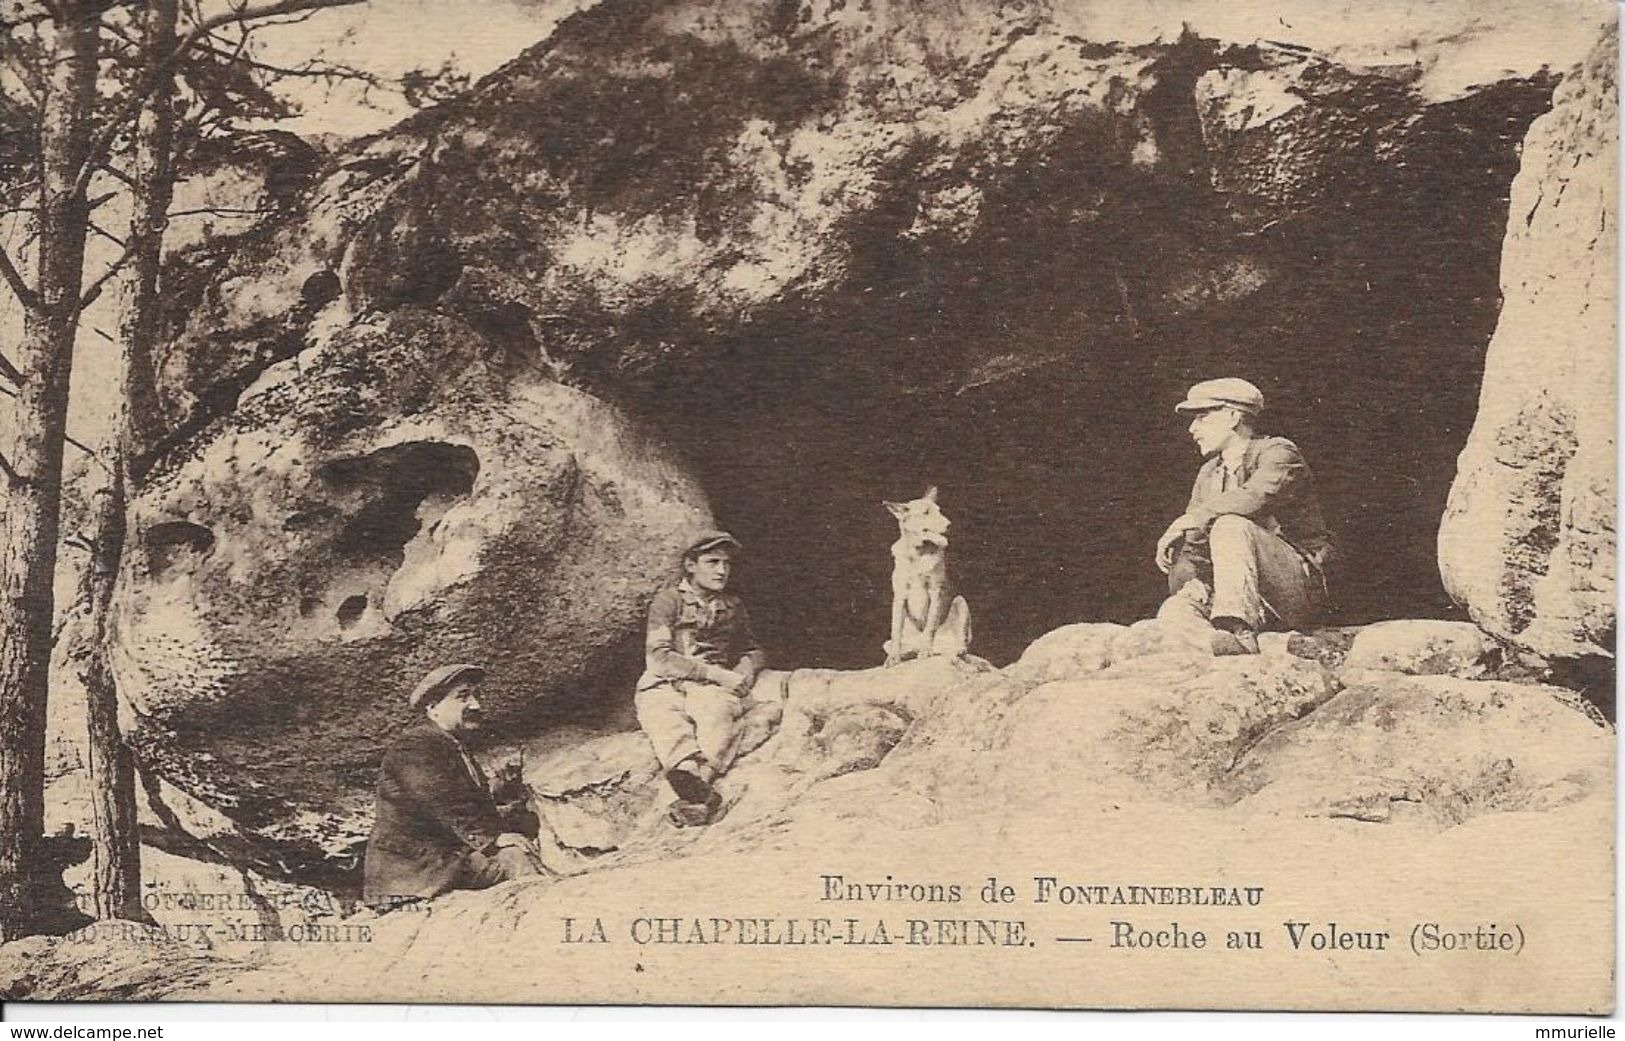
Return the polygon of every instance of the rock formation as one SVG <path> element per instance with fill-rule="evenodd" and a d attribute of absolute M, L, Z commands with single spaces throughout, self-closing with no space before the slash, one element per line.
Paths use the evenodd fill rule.
<path fill-rule="evenodd" d="M 180 924 L 210 917 L 167 909 L 171 934 L 134 944 L 147 960 L 131 964 L 132 943 L 108 932 L 75 941 L 30 940 L 0 948 L 0 995 L 68 998 L 89 993 L 229 999 L 295 995 L 303 999 L 628 1000 L 639 995 L 568 976 L 570 959 L 547 954 L 548 973 L 515 956 L 515 943 L 555 952 L 559 914 L 592 914 L 607 897 L 625 908 L 628 893 L 648 892 L 653 913 L 756 906 L 770 893 L 805 902 L 811 865 L 896 867 L 900 850 L 961 865 L 1014 856 L 1045 864 L 1088 863 L 1091 843 L 1126 843 L 1149 863 L 1168 828 L 1179 828 L 1181 859 L 1211 849 L 1237 864 L 1255 853 L 1277 863 L 1301 850 L 1380 863 L 1390 850 L 1397 872 L 1431 851 L 1440 865 L 1457 865 L 1454 855 L 1504 857 L 1510 834 L 1574 843 L 1573 886 L 1606 886 L 1611 875 L 1602 837 L 1612 821 L 1613 731 L 1569 691 L 1490 675 L 1418 674 L 1439 657 L 1344 660 L 1345 633 L 1272 640 L 1260 656 L 1217 660 L 1176 646 L 1152 622 L 1135 628 L 1082 624 L 1050 634 L 1004 671 L 943 657 L 856 672 L 809 670 L 764 676 L 763 699 L 784 691 L 782 728 L 760 732 L 722 786 L 728 814 L 708 828 L 674 829 L 662 812 L 669 798 L 646 742 L 637 733 L 599 739 L 531 758 L 527 775 L 538 794 L 554 877 L 446 897 L 416 911 L 374 916 L 258 879 L 212 879 L 207 865 L 184 866 L 166 890 L 178 900 L 209 888 L 257 895 L 223 919 L 368 931 L 369 942 L 302 944 L 250 939 L 209 947 L 175 933 Z M 1394 622 L 1382 632 L 1383 647 L 1438 647 L 1442 635 L 1426 623 Z M 717 904 L 719 883 L 752 899 Z"/>
<path fill-rule="evenodd" d="M 878 661 L 886 614 L 886 498 L 937 482 L 955 519 L 957 578 L 979 615 L 977 654 L 1004 663 L 1037 637 L 1081 618 L 1140 618 L 1161 598 L 1149 543 L 1181 504 L 1197 460 L 1167 408 L 1193 379 L 1234 371 L 1264 386 L 1273 422 L 1306 448 L 1347 551 L 1339 591 L 1346 621 L 1443 611 L 1432 538 L 1497 307 L 1496 268 L 1519 141 L 1549 100 L 1567 47 L 1510 69 L 1475 50 L 1485 26 L 1443 16 L 1422 35 L 1374 25 L 1334 47 L 1308 5 L 1301 37 L 1206 4 L 1185 28 L 1149 13 L 1109 35 L 1077 4 L 631 0 L 588 10 L 467 93 L 335 155 L 290 213 L 182 261 L 161 366 L 167 438 L 136 508 L 137 554 L 117 601 L 130 729 L 172 815 L 215 814 L 264 868 L 300 873 L 355 851 L 382 743 L 408 719 L 400 694 L 428 665 L 467 657 L 489 663 L 500 728 L 523 739 L 575 712 L 625 713 L 642 601 L 666 576 L 682 533 L 715 518 L 751 549 L 741 580 L 763 634 L 784 666 L 859 668 Z M 834 762 L 875 762 L 913 717 L 886 703 L 823 734 Z M 1077 665 L 1179 648 L 1142 626 L 1046 667 L 1059 679 Z M 1346 648 L 1328 635 L 1304 643 L 1318 662 Z M 1311 698 L 1313 680 L 1261 698 Z"/>
<path fill-rule="evenodd" d="M 478 353 L 479 337 L 450 319 L 407 312 L 348 327 L 323 344 L 264 372 L 189 460 L 154 477 L 135 508 L 140 544 L 119 600 L 120 674 L 134 740 L 146 765 L 188 796 L 225 812 L 240 830 L 280 847 L 276 857 L 290 866 L 345 852 L 366 835 L 372 771 L 388 737 L 416 720 L 404 696 L 436 664 L 473 659 L 491 669 L 482 697 L 504 727 L 525 726 L 539 704 L 581 697 L 588 684 L 638 654 L 627 642 L 649 591 L 670 577 L 684 539 L 710 521 L 703 493 L 673 460 L 612 406 L 549 380 L 496 379 Z"/>
<path fill-rule="evenodd" d="M 1476 421 L 1458 468 L 1438 538 L 1446 588 L 1481 627 L 1498 637 L 1556 659 L 1613 655 L 1615 642 L 1615 480 L 1617 251 L 1610 247 L 1617 234 L 1618 113 L 1615 34 L 1609 34 L 1555 96 L 1552 111 L 1531 125 L 1515 182 L 1501 268 L 1503 312 L 1488 350 Z"/>
<path fill-rule="evenodd" d="M 1235 370 L 1265 387 L 1274 423 L 1308 451 L 1347 552 L 1342 601 L 1350 621 L 1444 610 L 1432 539 L 1498 307 L 1496 270 L 1519 141 L 1548 102 L 1555 78 L 1521 51 L 1513 69 L 1478 45 L 1519 29 L 1442 13 L 1422 35 L 1375 24 L 1340 42 L 1309 5 L 1261 20 L 1199 4 L 1175 18 L 1149 10 L 1110 30 L 1087 5 L 732 1 L 701 10 L 676 0 L 638 0 L 589 10 L 463 96 L 339 155 L 296 218 L 248 243 L 178 303 L 164 370 L 171 421 L 182 426 L 226 409 L 262 369 L 373 315 L 421 309 L 460 323 L 483 354 L 512 371 L 541 372 L 618 404 L 680 452 L 722 521 L 749 544 L 760 624 L 803 665 L 865 665 L 885 627 L 885 500 L 935 482 L 958 520 L 960 583 L 979 612 L 1001 621 L 980 631 L 981 655 L 1007 661 L 1038 635 L 1079 618 L 1143 618 L 1159 600 L 1145 545 L 1181 504 L 1196 458 L 1167 408 L 1194 379 Z M 1585 27 L 1572 11 L 1552 24 Z"/>

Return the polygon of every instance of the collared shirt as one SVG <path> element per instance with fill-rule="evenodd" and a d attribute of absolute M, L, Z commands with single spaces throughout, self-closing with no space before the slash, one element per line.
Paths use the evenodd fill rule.
<path fill-rule="evenodd" d="M 1312 475 L 1297 446 L 1283 437 L 1253 437 L 1239 446 L 1239 460 L 1230 460 L 1230 450 L 1207 461 L 1197 475 L 1185 514 L 1194 529 L 1205 532 L 1216 517 L 1229 514 L 1245 516 L 1285 539 L 1316 566 L 1323 566 L 1332 540 L 1323 517 Z"/>
<path fill-rule="evenodd" d="M 750 626 L 748 615 L 739 597 L 729 593 L 705 594 L 686 579 L 657 593 L 649 608 L 646 633 L 646 670 L 638 685 L 639 691 L 667 680 L 708 680 L 720 669 L 733 669 L 743 658 L 759 669 L 765 657 Z"/>
<path fill-rule="evenodd" d="M 1220 454 L 1219 474 L 1221 491 L 1241 486 L 1248 445 L 1248 441 L 1237 441 L 1227 446 Z"/>

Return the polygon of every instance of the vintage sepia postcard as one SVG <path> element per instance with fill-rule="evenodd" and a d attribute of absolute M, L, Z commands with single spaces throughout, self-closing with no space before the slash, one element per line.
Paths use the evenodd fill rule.
<path fill-rule="evenodd" d="M 1616 7 L 1604 0 L 370 0 L 0 0 L 0 999 L 23 1001 L 445 1002 L 1457 1011 L 1609 1014 L 1615 1006 L 1615 474 L 1618 128 Z"/>

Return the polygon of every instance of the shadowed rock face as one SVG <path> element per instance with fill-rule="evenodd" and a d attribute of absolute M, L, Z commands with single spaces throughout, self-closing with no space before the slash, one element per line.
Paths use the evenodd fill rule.
<path fill-rule="evenodd" d="M 1346 547 L 1342 604 L 1347 617 L 1445 610 L 1432 541 L 1499 303 L 1496 267 L 1519 140 L 1549 99 L 1552 79 L 1507 77 L 1442 94 L 1419 70 L 1463 43 L 1446 35 L 1383 66 L 1333 61 L 1302 46 L 1172 35 L 1144 43 L 1106 43 L 1073 13 L 1038 4 L 793 4 L 737 1 L 704 7 L 648 0 L 590 11 L 468 93 L 349 153 L 310 195 L 304 216 L 234 258 L 178 334 L 164 369 L 176 417 L 214 401 L 211 389 L 369 314 L 416 306 L 455 316 L 509 372 L 541 370 L 621 404 L 680 450 L 719 512 L 754 552 L 749 582 L 767 636 L 805 663 L 848 666 L 876 661 L 885 631 L 888 520 L 878 504 L 939 483 L 957 536 L 954 552 L 985 655 L 1005 660 L 1043 631 L 1082 617 L 1140 618 L 1159 598 L 1148 546 L 1181 505 L 1198 459 L 1169 407 L 1191 381 L 1229 372 L 1263 386 L 1273 429 L 1301 441 Z"/>

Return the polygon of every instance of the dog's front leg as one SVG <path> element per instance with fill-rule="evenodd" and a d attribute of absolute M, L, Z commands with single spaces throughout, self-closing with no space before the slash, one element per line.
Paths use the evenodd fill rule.
<path fill-rule="evenodd" d="M 885 648 L 886 652 L 885 666 L 890 667 L 901 662 L 904 617 L 905 609 L 905 595 L 894 580 L 891 622 L 891 636 Z"/>
<path fill-rule="evenodd" d="M 919 656 L 923 658 L 936 654 L 935 643 L 936 635 L 942 620 L 942 604 L 943 586 L 933 583 L 926 588 L 927 608 L 922 629 L 922 643 Z"/>

